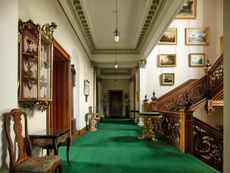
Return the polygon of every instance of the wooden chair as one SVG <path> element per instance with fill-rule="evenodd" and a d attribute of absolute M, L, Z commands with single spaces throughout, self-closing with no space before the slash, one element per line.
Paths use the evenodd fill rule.
<path fill-rule="evenodd" d="M 6 116 L 4 122 L 4 126 L 7 140 L 9 145 L 8 146 L 9 153 L 10 157 L 10 173 L 52 173 L 59 169 L 59 172 L 62 172 L 62 164 L 60 159 L 59 156 L 52 155 L 48 156 L 38 157 L 33 157 L 32 154 L 32 147 L 30 139 L 28 135 L 27 119 L 27 115 L 19 109 L 13 109 L 12 111 L 5 114 Z M 12 134 L 10 131 L 11 122 L 13 122 L 13 127 L 15 135 L 15 140 L 13 140 L 11 136 Z M 16 154 L 16 147 L 19 149 L 18 150 L 18 154 Z M 24 126 L 22 126 L 22 122 L 24 119 Z M 16 145 L 16 141 L 17 142 L 17 146 Z M 23 134 L 24 131 L 24 136 Z M 16 158 L 17 155 L 17 160 Z"/>

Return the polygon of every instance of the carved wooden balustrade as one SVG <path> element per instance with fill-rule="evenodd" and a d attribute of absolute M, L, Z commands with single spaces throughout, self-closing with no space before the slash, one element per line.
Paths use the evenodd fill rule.
<path fill-rule="evenodd" d="M 223 167 L 223 133 L 217 130 L 205 123 L 198 119 L 194 117 L 193 124 L 193 154 L 211 166 L 221 171 L 222 171 Z"/>
<path fill-rule="evenodd" d="M 184 152 L 185 150 L 184 139 L 185 141 L 185 129 L 184 131 L 185 125 L 185 116 L 184 111 L 181 111 L 177 112 L 161 112 L 163 115 L 163 117 L 161 121 L 161 127 L 159 130 L 161 135 L 169 142 L 174 145 L 182 151 Z"/>
<path fill-rule="evenodd" d="M 198 80 L 193 80 L 193 79 L 186 82 L 173 90 L 154 101 L 150 102 L 148 106 L 145 106 L 148 111 L 156 111 L 154 110 L 161 111 L 170 111 L 174 112 L 179 110 L 182 109 L 188 109 L 194 104 L 206 97 L 207 89 L 207 80 L 206 76 Z"/>
<path fill-rule="evenodd" d="M 198 80 L 191 79 L 157 99 L 155 97 L 155 92 L 152 100 L 149 104 L 146 100 L 143 104 L 143 110 L 148 112 L 157 111 L 162 113 L 163 117 L 160 126 L 162 127 L 159 130 L 163 137 L 182 151 L 191 153 L 218 170 L 222 171 L 223 165 L 223 133 L 213 128 L 207 124 L 199 120 L 193 116 L 193 112 L 201 106 L 205 104 L 208 99 L 215 99 L 219 101 L 223 100 L 223 54 L 216 62 L 208 71 L 207 75 L 202 78 Z"/>
<path fill-rule="evenodd" d="M 210 98 L 218 92 L 223 89 L 223 54 L 215 63 L 208 72 L 207 79 L 208 95 L 209 99 Z"/>

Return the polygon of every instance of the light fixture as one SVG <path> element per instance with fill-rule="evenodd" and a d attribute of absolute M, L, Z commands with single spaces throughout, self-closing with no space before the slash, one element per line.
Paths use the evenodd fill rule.
<path fill-rule="evenodd" d="M 113 31 L 114 41 L 117 43 L 119 41 L 120 33 L 118 30 L 118 11 L 117 4 L 117 0 L 116 1 L 116 8 L 115 12 L 116 22 L 116 28 L 114 32 Z"/>
<path fill-rule="evenodd" d="M 116 29 L 113 33 L 114 37 L 114 41 L 117 42 L 119 41 L 119 37 L 120 33 L 118 32 L 118 28 L 116 28 Z"/>
<path fill-rule="evenodd" d="M 117 42 L 116 44 L 116 56 L 115 54 L 116 58 L 116 59 L 114 67 L 116 69 L 118 69 L 119 65 L 118 67 L 117 54 Z"/>

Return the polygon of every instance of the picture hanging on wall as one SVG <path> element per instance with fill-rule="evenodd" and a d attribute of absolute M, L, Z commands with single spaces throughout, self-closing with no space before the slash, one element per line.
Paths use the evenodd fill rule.
<path fill-rule="evenodd" d="M 88 80 L 84 80 L 84 94 L 85 96 L 89 96 L 89 89 L 90 85 L 89 87 L 90 84 Z"/>
<path fill-rule="evenodd" d="M 204 67 L 205 65 L 205 54 L 203 53 L 196 53 L 192 54 L 189 54 L 189 66 L 192 67 Z"/>
<path fill-rule="evenodd" d="M 176 65 L 176 54 L 159 54 L 158 57 L 158 66 L 161 67 L 175 67 Z"/>
<path fill-rule="evenodd" d="M 177 28 L 168 28 L 161 37 L 159 41 L 158 40 L 158 44 L 163 45 L 176 45 L 177 43 Z"/>
<path fill-rule="evenodd" d="M 186 28 L 185 31 L 185 44 L 188 45 L 209 45 L 209 28 L 205 27 L 201 27 L 203 28 Z"/>
<path fill-rule="evenodd" d="M 188 0 L 188 2 L 187 0 L 183 6 L 182 6 L 180 10 L 176 16 L 176 19 L 196 19 L 197 2 L 197 1 L 198 0 Z"/>
<path fill-rule="evenodd" d="M 161 85 L 174 85 L 175 78 L 175 74 L 173 73 L 162 73 L 160 77 L 160 81 Z"/>

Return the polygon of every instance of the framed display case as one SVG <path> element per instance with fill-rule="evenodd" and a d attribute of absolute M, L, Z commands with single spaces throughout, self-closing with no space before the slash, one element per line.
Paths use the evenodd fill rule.
<path fill-rule="evenodd" d="M 53 29 L 57 27 L 54 23 L 48 24 L 43 25 L 41 28 L 39 24 L 34 24 L 32 20 L 25 22 L 19 19 L 19 81 L 19 87 L 18 100 L 22 105 L 23 107 L 27 107 L 38 106 L 40 110 L 45 110 L 49 104 L 52 100 L 52 79 L 51 81 L 52 76 L 51 71 L 52 73 L 53 43 Z"/>

